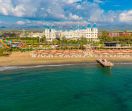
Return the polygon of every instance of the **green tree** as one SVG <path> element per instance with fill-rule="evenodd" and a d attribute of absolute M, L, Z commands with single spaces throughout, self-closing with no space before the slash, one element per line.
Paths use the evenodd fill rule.
<path fill-rule="evenodd" d="M 79 41 L 80 47 L 82 49 L 84 49 L 84 45 L 87 44 L 87 39 L 83 37 L 81 37 Z"/>
<path fill-rule="evenodd" d="M 44 36 L 46 35 L 42 36 L 41 41 L 42 43 L 46 44 L 46 36 Z"/>
<path fill-rule="evenodd" d="M 59 41 L 60 42 L 58 39 L 54 39 L 52 42 L 53 45 L 59 45 Z"/>

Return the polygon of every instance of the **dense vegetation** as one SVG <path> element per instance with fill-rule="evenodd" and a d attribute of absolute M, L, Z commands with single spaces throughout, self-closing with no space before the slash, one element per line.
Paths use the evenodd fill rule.
<path fill-rule="evenodd" d="M 63 37 L 60 39 L 55 39 L 52 41 L 46 41 L 46 37 L 44 36 L 41 38 L 32 38 L 24 37 L 26 38 L 14 37 L 6 38 L 6 40 L 14 42 L 22 42 L 26 44 L 28 49 L 30 45 L 30 48 L 39 48 L 40 44 L 44 49 L 52 49 L 51 45 L 52 46 L 54 45 L 58 46 L 57 49 L 84 49 L 84 45 L 90 44 L 92 45 L 96 44 L 96 42 L 92 42 L 83 37 L 82 37 L 79 39 L 67 39 L 64 37 Z"/>
<path fill-rule="evenodd" d="M 0 48 L 0 56 L 7 56 L 11 54 L 11 50 L 10 49 Z"/>

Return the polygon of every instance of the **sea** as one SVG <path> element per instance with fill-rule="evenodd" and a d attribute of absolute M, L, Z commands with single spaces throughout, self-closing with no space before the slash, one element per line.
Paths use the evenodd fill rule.
<path fill-rule="evenodd" d="M 0 111 L 132 111 L 132 63 L 115 63 L 115 66 L 111 68 L 105 68 L 95 63 L 84 63 L 80 64 L 74 64 L 52 65 L 46 65 L 14 67 L 0 67 Z"/>

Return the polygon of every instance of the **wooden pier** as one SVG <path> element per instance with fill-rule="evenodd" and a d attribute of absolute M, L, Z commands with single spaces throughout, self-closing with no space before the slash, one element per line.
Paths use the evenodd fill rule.
<path fill-rule="evenodd" d="M 96 60 L 101 66 L 106 67 L 111 67 L 115 65 L 111 62 L 105 59 L 98 59 Z"/>

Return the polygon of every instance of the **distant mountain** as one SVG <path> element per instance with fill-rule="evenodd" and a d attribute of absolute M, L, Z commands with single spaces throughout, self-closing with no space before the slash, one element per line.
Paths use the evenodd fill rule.
<path fill-rule="evenodd" d="M 40 25 L 16 25 L 4 26 L 0 26 L 0 30 L 20 30 L 24 29 L 29 30 L 27 29 L 31 30 L 33 29 L 38 30 L 42 30 L 46 28 L 53 28 L 59 30 L 69 30 L 73 29 L 74 30 L 80 28 L 78 29 L 87 28 L 87 23 L 84 27 L 84 25 L 79 25 L 78 27 L 78 24 L 59 24 L 54 26 Z M 128 25 L 124 24 L 99 24 L 101 23 L 97 24 L 98 29 L 101 30 L 132 30 L 132 25 L 126 24 Z"/>

